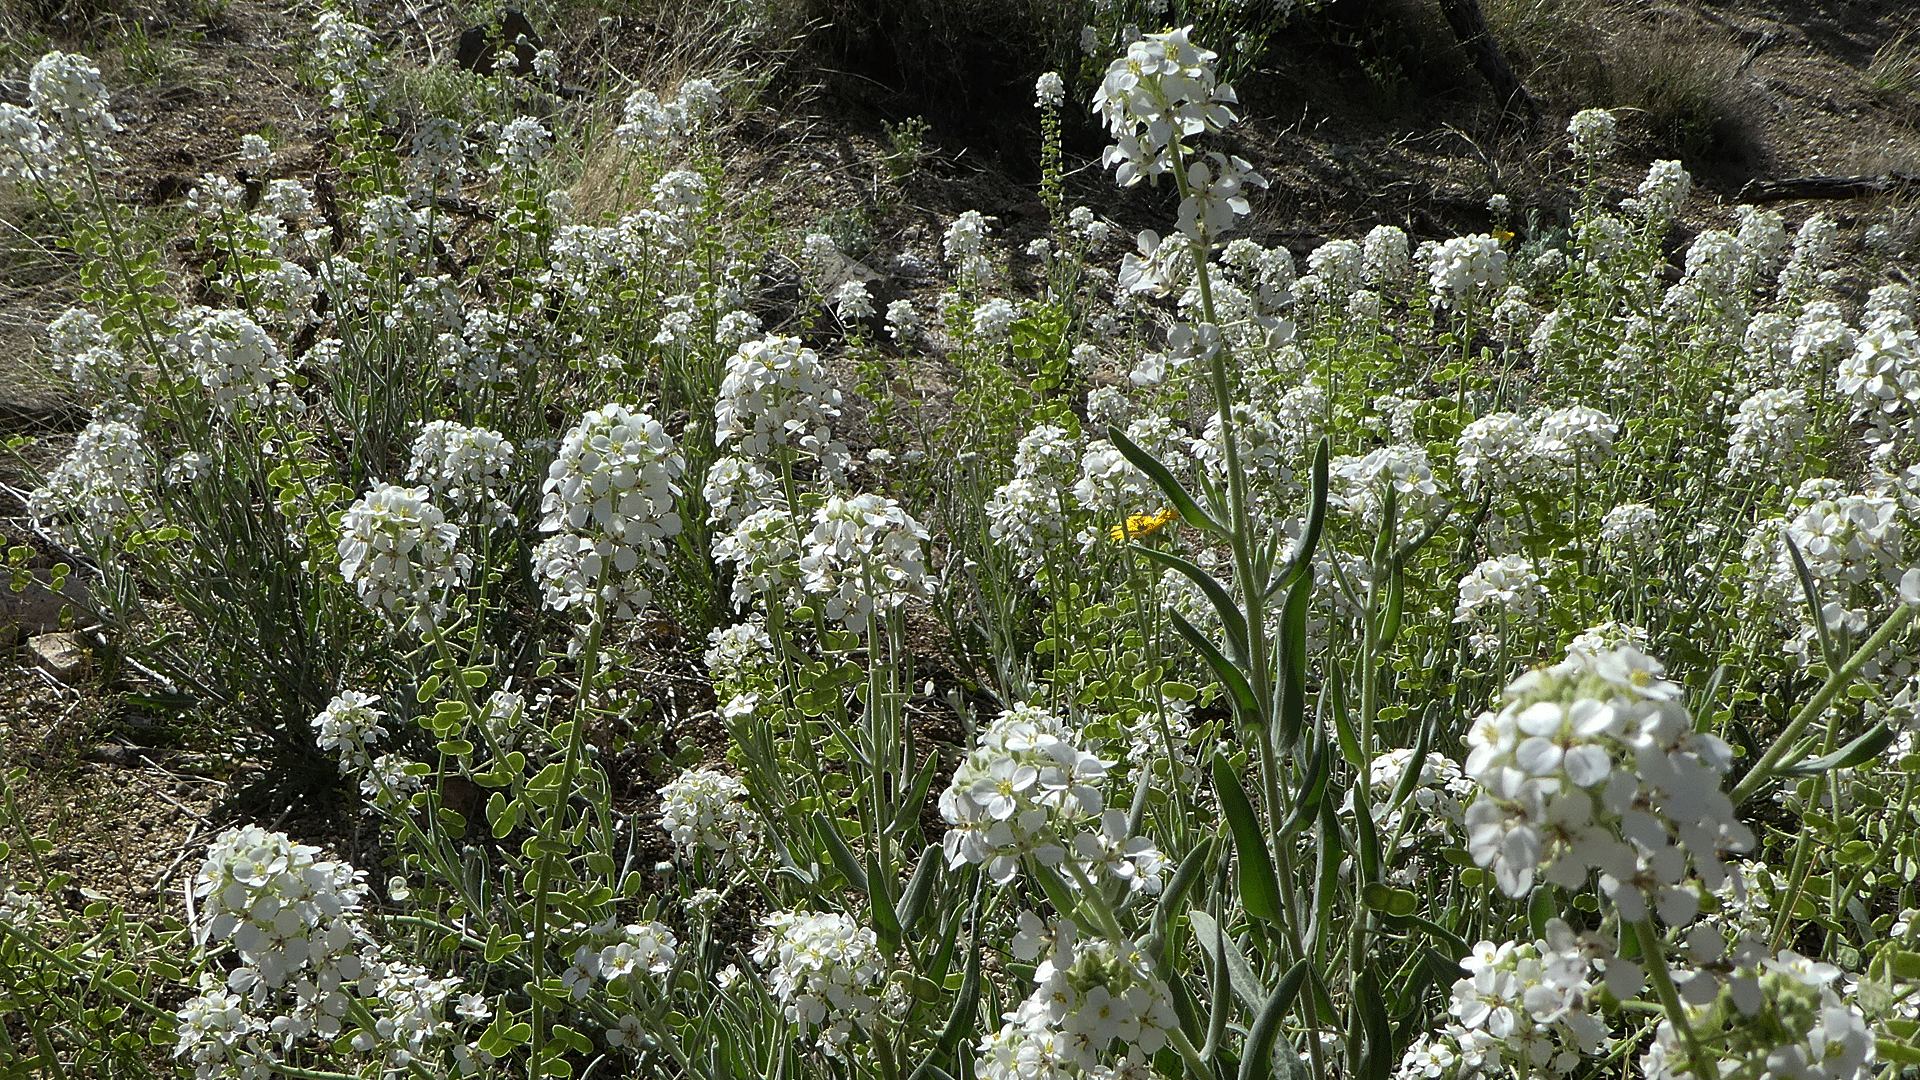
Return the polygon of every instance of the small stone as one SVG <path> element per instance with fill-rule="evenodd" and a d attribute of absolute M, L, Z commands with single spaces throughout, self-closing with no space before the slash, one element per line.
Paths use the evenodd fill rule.
<path fill-rule="evenodd" d="M 89 656 L 78 634 L 68 632 L 35 635 L 28 640 L 34 663 L 63 683 L 75 682 L 86 668 Z"/>
<path fill-rule="evenodd" d="M 6 641 L 4 627 L 17 627 L 28 635 L 49 633 L 58 629 L 64 612 L 71 610 L 76 626 L 92 621 L 85 616 L 85 607 L 92 601 L 86 585 L 77 575 L 67 575 L 58 594 L 51 590 L 51 575 L 45 571 L 33 571 L 22 589 L 17 591 L 12 588 L 13 581 L 0 571 L 0 642 Z"/>

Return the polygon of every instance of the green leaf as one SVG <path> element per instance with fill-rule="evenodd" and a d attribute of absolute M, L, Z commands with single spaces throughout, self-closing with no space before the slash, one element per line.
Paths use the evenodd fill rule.
<path fill-rule="evenodd" d="M 923 852 L 908 882 L 898 909 L 898 922 L 903 936 L 911 935 L 925 909 L 943 870 L 944 854 L 941 844 L 929 844 Z"/>
<path fill-rule="evenodd" d="M 1258 819 L 1235 770 L 1223 754 L 1216 753 L 1212 765 L 1212 774 L 1223 813 L 1230 827 L 1238 856 L 1237 867 L 1243 906 L 1249 915 L 1272 923 L 1280 920 L 1282 907 L 1275 868 Z"/>
<path fill-rule="evenodd" d="M 1788 775 L 1816 775 L 1834 769 L 1856 767 L 1876 757 L 1894 741 L 1897 733 L 1884 722 L 1880 722 L 1832 754 L 1778 769 L 1778 773 Z"/>
<path fill-rule="evenodd" d="M 1285 842 L 1299 829 L 1303 828 L 1317 816 L 1320 802 L 1324 795 L 1329 782 L 1330 766 L 1327 740 L 1321 738 L 1315 740 L 1315 746 L 1305 768 L 1293 811 L 1277 831 L 1280 842 Z"/>
<path fill-rule="evenodd" d="M 1133 465 L 1151 478 L 1162 491 L 1186 524 L 1224 538 L 1230 535 L 1230 529 L 1201 509 L 1167 468 L 1149 453 L 1135 443 L 1117 426 L 1109 425 L 1107 433 L 1109 439 Z"/>
<path fill-rule="evenodd" d="M 1307 659 L 1307 614 L 1311 601 L 1314 581 L 1311 572 L 1297 577 L 1289 591 L 1283 608 L 1277 661 L 1282 678 L 1279 723 L 1281 741 L 1288 746 L 1296 744 L 1306 729 L 1305 710 Z"/>
<path fill-rule="evenodd" d="M 1329 498 L 1329 474 L 1330 438 L 1325 435 L 1315 449 L 1311 469 L 1311 488 L 1309 508 L 1300 541 L 1289 564 L 1288 578 L 1292 579 L 1309 573 L 1312 559 L 1322 536 Z M 1287 583 L 1290 588 L 1295 583 L 1290 579 Z"/>
<path fill-rule="evenodd" d="M 1177 630 L 1214 670 L 1227 690 L 1238 719 L 1244 724 L 1258 724 L 1260 719 L 1258 702 L 1243 672 L 1222 654 L 1205 636 L 1177 611 L 1169 606 L 1166 611 Z"/>
<path fill-rule="evenodd" d="M 1359 880 L 1367 883 L 1379 881 L 1381 875 L 1381 859 L 1379 838 L 1367 799 L 1357 793 L 1352 801 L 1355 818 L 1355 836 L 1357 845 Z"/>
<path fill-rule="evenodd" d="M 1235 994 L 1250 1012 L 1258 1013 L 1263 1001 L 1263 987 L 1246 956 L 1234 939 L 1228 935 L 1211 914 L 1198 908 L 1190 908 L 1187 914 L 1197 944 L 1213 958 L 1214 963 L 1225 967 Z"/>
<path fill-rule="evenodd" d="M 1248 627 L 1246 617 L 1225 586 L 1205 570 L 1174 553 L 1160 549 L 1136 544 L 1129 547 L 1153 561 L 1179 572 L 1194 582 L 1210 600 L 1222 622 L 1228 647 L 1236 661 L 1241 664 L 1249 662 Z"/>
<path fill-rule="evenodd" d="M 846 878 L 851 886 L 858 891 L 869 892 L 867 876 L 859 861 L 848 847 L 836 824 L 822 810 L 813 813 L 815 830 L 822 842 L 830 859 Z"/>
<path fill-rule="evenodd" d="M 1411 891 L 1388 886 L 1376 881 L 1367 883 L 1363 889 L 1363 897 L 1368 907 L 1380 913 L 1398 918 L 1410 917 L 1418 907 L 1418 897 Z"/>
<path fill-rule="evenodd" d="M 870 886 L 868 895 L 874 929 L 885 954 L 890 955 L 898 951 L 903 932 L 890 893 L 890 873 L 879 866 L 874 848 L 869 848 L 867 860 L 867 880 Z"/>
<path fill-rule="evenodd" d="M 1271 1073 L 1273 1046 L 1282 1021 L 1305 979 L 1307 971 L 1307 960 L 1302 958 L 1284 975 L 1257 1015 L 1254 1024 L 1248 1034 L 1238 1072 L 1238 1080 L 1265 1080 Z"/>

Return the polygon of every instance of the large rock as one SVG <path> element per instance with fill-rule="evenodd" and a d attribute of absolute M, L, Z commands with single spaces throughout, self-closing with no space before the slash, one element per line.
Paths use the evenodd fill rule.
<path fill-rule="evenodd" d="M 78 681 L 88 666 L 89 655 L 79 635 L 71 632 L 38 635 L 28 639 L 28 647 L 33 663 L 64 684 Z"/>
<path fill-rule="evenodd" d="M 0 641 L 17 640 L 19 636 L 30 636 L 49 633 L 61 629 L 62 611 L 72 608 L 73 624 L 85 625 L 92 621 L 86 612 L 92 598 L 83 580 L 76 575 L 68 575 L 57 594 L 51 588 L 51 574 L 44 570 L 33 571 L 25 589 L 16 592 L 11 587 L 11 573 L 0 567 Z"/>

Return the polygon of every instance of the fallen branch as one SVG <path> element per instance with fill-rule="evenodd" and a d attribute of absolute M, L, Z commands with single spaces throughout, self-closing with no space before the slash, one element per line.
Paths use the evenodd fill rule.
<path fill-rule="evenodd" d="M 1740 190 L 1738 201 L 1744 203 L 1764 203 L 1781 201 L 1822 199 L 1833 200 L 1858 198 L 1920 190 L 1920 174 L 1892 172 L 1875 176 L 1810 176 L 1776 180 L 1751 180 Z"/>

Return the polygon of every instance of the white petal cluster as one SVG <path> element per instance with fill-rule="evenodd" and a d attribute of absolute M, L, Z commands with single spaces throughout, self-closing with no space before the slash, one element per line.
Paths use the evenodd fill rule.
<path fill-rule="evenodd" d="M 801 574 L 797 562 L 801 549 L 801 527 L 783 503 L 760 508 L 740 519 L 730 532 L 716 534 L 712 543 L 712 555 L 716 563 L 732 567 L 732 604 L 739 609 L 749 608 L 756 598 L 776 589 L 782 589 L 797 582 Z"/>
<path fill-rule="evenodd" d="M 856 632 L 864 632 L 872 616 L 899 608 L 910 599 L 931 597 L 935 583 L 925 568 L 921 544 L 930 534 L 894 500 L 871 492 L 852 496 L 832 495 L 815 513 L 798 565 L 806 593 L 824 599 L 824 615 Z"/>
<path fill-rule="evenodd" d="M 649 414 L 615 403 L 589 412 L 566 434 L 544 485 L 542 531 L 555 534 L 536 548 L 535 560 L 548 606 L 562 610 L 600 597 L 615 617 L 629 620 L 651 603 L 652 594 L 640 578 L 641 570 L 661 565 L 667 540 L 681 532 L 682 523 L 674 505 L 685 466 L 677 444 Z"/>
<path fill-rule="evenodd" d="M 152 521 L 152 462 L 139 431 L 123 422 L 95 419 L 77 437 L 72 452 L 27 496 L 27 514 L 67 547 L 106 547 L 129 529 L 142 528 Z"/>
<path fill-rule="evenodd" d="M 692 858 L 697 851 L 703 850 L 719 854 L 729 864 L 749 844 L 756 830 L 756 820 L 746 802 L 746 787 L 739 779 L 709 769 L 688 769 L 661 788 L 661 827 L 672 839 L 683 857 Z"/>
<path fill-rule="evenodd" d="M 1369 528 L 1379 528 L 1385 508 L 1385 492 L 1389 486 L 1394 490 L 1397 507 L 1396 514 L 1403 531 L 1417 532 L 1438 491 L 1427 454 L 1422 447 L 1390 444 L 1363 455 L 1349 455 L 1334 459 L 1329 466 L 1330 504 L 1355 515 Z"/>
<path fill-rule="evenodd" d="M 1065 85 L 1061 75 L 1054 71 L 1048 71 L 1039 76 L 1036 82 L 1036 105 L 1043 109 L 1058 109 L 1064 102 Z"/>
<path fill-rule="evenodd" d="M 1657 542 L 1659 526 L 1658 512 L 1651 505 L 1643 503 L 1627 503 L 1612 508 L 1602 518 L 1600 529 L 1601 540 L 1621 548 L 1645 550 L 1652 547 Z"/>
<path fill-rule="evenodd" d="M 792 446 L 834 472 L 844 467 L 845 448 L 832 439 L 831 424 L 840 414 L 841 396 L 815 350 L 804 347 L 798 338 L 772 335 L 744 344 L 730 356 L 714 410 L 717 447 L 733 448 L 737 440 L 739 453 L 756 458 L 766 457 L 775 446 Z"/>
<path fill-rule="evenodd" d="M 785 498 L 779 489 L 779 478 L 753 459 L 730 455 L 719 458 L 709 467 L 702 495 L 709 508 L 708 522 L 717 524 L 738 525 L 742 519 L 766 507 L 784 505 Z"/>
<path fill-rule="evenodd" d="M 708 635 L 709 647 L 702 656 L 710 677 L 717 684 L 736 684 L 776 663 L 777 657 L 774 643 L 763 624 L 757 621 L 748 621 L 731 626 L 714 628 Z"/>
<path fill-rule="evenodd" d="M 1675 972 L 1676 981 L 1691 973 L 1684 986 L 1703 981 L 1711 991 L 1688 1005 L 1689 1026 L 1717 1058 L 1722 1075 L 1748 1075 L 1773 1080 L 1858 1080 L 1868 1075 L 1877 1058 L 1874 1032 L 1860 1006 L 1847 999 L 1834 985 L 1842 975 L 1840 969 L 1785 949 L 1776 955 L 1745 958 L 1727 974 Z M 1677 1080 L 1691 1075 L 1686 1044 L 1669 1021 L 1663 1021 L 1639 1062 L 1647 1080 Z M 1716 1002 L 1714 992 L 1724 986 L 1731 1001 Z"/>
<path fill-rule="evenodd" d="M 1175 164 L 1173 144 L 1208 131 L 1219 131 L 1237 119 L 1229 106 L 1238 100 L 1231 87 L 1218 85 L 1211 65 L 1218 56 L 1189 42 L 1189 27 L 1158 34 L 1149 34 L 1130 44 L 1125 55 L 1111 63 L 1093 100 L 1094 111 L 1102 118 L 1115 142 L 1103 154 L 1103 165 L 1117 167 L 1117 180 L 1123 187 L 1168 172 Z"/>
<path fill-rule="evenodd" d="M 362 874 L 345 863 L 319 859 L 319 848 L 291 842 L 284 834 L 250 826 L 225 831 L 212 842 L 195 880 L 194 893 L 200 904 L 195 934 L 199 942 L 229 942 L 258 985 L 278 989 L 297 974 L 322 971 L 329 966 L 343 967 L 334 977 L 358 978 L 354 917 L 366 892 Z"/>
<path fill-rule="evenodd" d="M 1307 260 L 1309 271 L 1319 278 L 1331 296 L 1345 297 L 1359 287 L 1365 270 L 1365 255 L 1362 245 L 1351 240 L 1338 239 L 1325 242 L 1309 253 Z"/>
<path fill-rule="evenodd" d="M 1127 1077 L 1150 1075 L 1148 1061 L 1165 1046 L 1178 1021 L 1165 986 L 1155 978 L 1145 957 L 1135 950 L 1123 956 L 1106 940 L 1076 941 L 1070 922 L 1047 927 L 1030 912 L 1021 912 L 1022 937 L 1016 937 L 1016 954 L 1028 960 L 1038 955 L 1033 939 L 1051 940 L 1052 948 L 1035 970 L 1036 990 L 1016 1008 L 1005 1014 L 1003 1027 L 978 1042 L 975 1073 L 986 1080 L 1066 1080 L 1075 1077 Z"/>
<path fill-rule="evenodd" d="M 393 621 L 421 631 L 443 622 L 447 609 L 447 593 L 460 587 L 472 565 L 470 556 L 458 551 L 459 531 L 430 500 L 430 489 L 381 483 L 357 500 L 342 516 L 337 551 L 340 573 L 366 606 Z"/>
<path fill-rule="evenodd" d="M 1804 454 L 1805 435 L 1810 418 L 1805 389 L 1775 388 L 1758 392 L 1742 401 L 1730 425 L 1726 471 L 1728 478 L 1748 476 L 1777 477 L 1792 472 Z"/>
<path fill-rule="evenodd" d="M 991 344 L 1005 340 L 1012 326 L 1019 316 L 1019 309 L 1007 299 L 996 297 L 983 302 L 974 309 L 971 316 L 971 327 L 974 335 L 983 342 Z"/>
<path fill-rule="evenodd" d="M 1893 604 L 1903 572 L 1914 561 L 1905 554 L 1907 528 L 1899 500 L 1889 495 L 1847 493 L 1842 485 L 1833 480 L 1809 480 L 1795 492 L 1787 515 L 1768 519 L 1756 526 L 1742 550 L 1750 598 L 1767 604 L 1789 624 L 1802 627 L 1800 640 L 1787 642 L 1788 651 L 1803 652 L 1813 637 L 1799 576 L 1787 543 L 1798 549 L 1823 603 L 1821 616 L 1830 632 L 1863 632 L 1877 613 Z"/>
<path fill-rule="evenodd" d="M 1083 750 L 1063 719 L 1046 709 L 1023 705 L 1005 711 L 980 736 L 978 746 L 961 764 L 938 803 L 949 828 L 942 841 L 949 865 L 982 864 L 994 881 L 1003 885 L 1015 879 L 1021 856 L 1031 855 L 1044 865 L 1059 867 L 1070 858 L 1091 881 L 1121 880 L 1137 891 L 1158 892 L 1161 857 L 1147 838 L 1128 836 L 1125 813 L 1107 809 L 1098 786 L 1111 763 Z"/>
<path fill-rule="evenodd" d="M 1587 109 L 1578 112 L 1570 119 L 1567 127 L 1572 155 L 1578 160 L 1596 162 L 1610 157 L 1616 146 L 1616 120 L 1612 113 L 1603 109 Z"/>
<path fill-rule="evenodd" d="M 97 166 L 110 162 L 114 156 L 104 137 L 122 129 L 109 110 L 109 102 L 97 66 L 84 55 L 51 51 L 35 62 L 28 79 L 28 107 L 0 103 L 0 181 L 24 181 L 56 191 L 78 183 L 85 177 L 85 162 L 91 160 Z"/>
<path fill-rule="evenodd" d="M 1889 318 L 1858 335 L 1852 354 L 1841 360 L 1834 377 L 1834 387 L 1853 403 L 1855 415 L 1889 419 L 1920 414 L 1920 337 L 1909 320 Z"/>
<path fill-rule="evenodd" d="M 1429 285 L 1436 305 L 1444 304 L 1459 309 L 1475 306 L 1480 300 L 1505 288 L 1507 255 L 1496 238 L 1488 234 L 1473 234 L 1449 239 L 1433 249 L 1427 263 Z"/>
<path fill-rule="evenodd" d="M 1622 201 L 1622 209 L 1652 221 L 1670 221 L 1684 204 L 1691 191 L 1692 179 L 1680 162 L 1675 160 L 1658 160 L 1653 162 L 1637 191 L 1637 197 Z"/>
<path fill-rule="evenodd" d="M 1752 847 L 1753 835 L 1736 817 L 1719 779 L 1732 762 L 1731 748 L 1716 736 L 1696 732 L 1680 700 L 1680 687 L 1664 679 L 1661 665 L 1628 644 L 1605 653 L 1571 652 L 1563 663 L 1526 673 L 1507 687 L 1500 711 L 1483 713 L 1468 732 L 1465 771 L 1481 790 L 1466 814 L 1469 851 L 1478 865 L 1491 869 L 1503 893 L 1518 897 L 1530 893 L 1538 876 L 1569 890 L 1583 888 L 1592 870 L 1627 921 L 1639 920 L 1653 908 L 1669 926 L 1690 924 L 1699 911 L 1699 883 L 1717 889 L 1728 875 L 1720 854 Z"/>
<path fill-rule="evenodd" d="M 371 749 L 390 734 L 382 723 L 386 714 L 375 706 L 380 696 L 349 690 L 335 695 L 313 721 L 317 745 L 322 750 L 334 752 L 338 756 L 341 773 L 355 772 L 370 767 L 372 760 Z"/>
<path fill-rule="evenodd" d="M 1618 427 L 1607 414 L 1583 405 L 1575 405 L 1551 411 L 1536 418 L 1530 450 L 1533 457 L 1550 475 L 1560 479 L 1570 479 L 1583 470 L 1588 472 L 1611 456 Z"/>
<path fill-rule="evenodd" d="M 518 522 L 511 509 L 512 473 L 515 462 L 515 447 L 501 434 L 486 428 L 468 427 L 451 420 L 437 420 L 424 425 L 411 446 L 407 480 L 424 483 L 435 496 L 445 499 L 458 510 L 459 520 L 510 528 Z"/>
<path fill-rule="evenodd" d="M 1408 234 L 1397 226 L 1381 225 L 1373 228 L 1364 237 L 1362 243 L 1363 279 L 1376 289 L 1388 289 L 1401 285 L 1412 276 L 1412 267 Z"/>
<path fill-rule="evenodd" d="M 615 129 L 615 135 L 623 145 L 647 153 L 663 151 L 674 137 L 694 134 L 720 108 L 722 101 L 718 88 L 708 79 L 693 79 L 683 84 L 677 97 L 664 101 L 652 91 L 636 88 L 623 102 L 622 121 Z"/>
<path fill-rule="evenodd" d="M 768 986 L 789 1021 L 808 1031 L 818 1029 L 818 1046 L 830 1055 L 839 1055 L 856 1027 L 869 1029 L 881 1014 L 880 989 L 886 973 L 886 963 L 873 930 L 862 927 L 845 914 L 786 911 L 766 915 L 752 954 L 753 962 L 766 969 Z"/>
<path fill-rule="evenodd" d="M 1548 594 L 1544 581 L 1543 568 L 1524 555 L 1511 554 L 1482 561 L 1460 582 L 1458 603 L 1454 621 L 1469 626 L 1469 643 L 1482 656 L 1498 656 L 1504 643 L 1516 639 L 1523 641 L 1543 627 L 1548 610 Z"/>
<path fill-rule="evenodd" d="M 1065 537 L 1069 519 L 1079 505 L 1071 492 L 1071 479 L 1077 471 L 1079 452 L 1077 441 L 1062 427 L 1041 423 L 1021 438 L 1015 451 L 1013 479 L 995 489 L 985 506 L 990 539 L 1011 549 L 1023 574 L 1030 579 L 1042 566 L 1049 550 Z"/>
<path fill-rule="evenodd" d="M 953 266 L 956 280 L 963 284 L 977 284 L 983 282 L 991 271 L 991 265 L 985 253 L 985 244 L 990 220 L 975 210 L 969 210 L 961 213 L 948 228 L 943 238 L 943 252 L 948 262 Z"/>
<path fill-rule="evenodd" d="M 1454 1019 L 1443 1034 L 1456 1047 L 1462 1071 L 1496 1071 L 1503 1063 L 1524 1074 L 1550 1069 L 1561 1076 L 1572 1073 L 1586 1057 L 1601 1053 L 1609 1034 L 1605 1023 L 1587 1004 L 1593 990 L 1594 947 L 1580 941 L 1562 919 L 1548 919 L 1546 939 L 1532 942 L 1480 943 L 1459 964 L 1468 973 L 1453 984 L 1449 1011 Z M 1609 979 L 1620 980 L 1621 960 L 1608 960 Z M 1403 1060 L 1401 1076 L 1413 1076 Z"/>
<path fill-rule="evenodd" d="M 240 310 L 200 309 L 190 315 L 184 328 L 174 337 L 174 345 L 185 358 L 193 375 L 209 394 L 216 410 L 225 416 L 264 408 L 272 402 L 276 388 L 291 377 L 283 353 L 266 331 Z"/>

